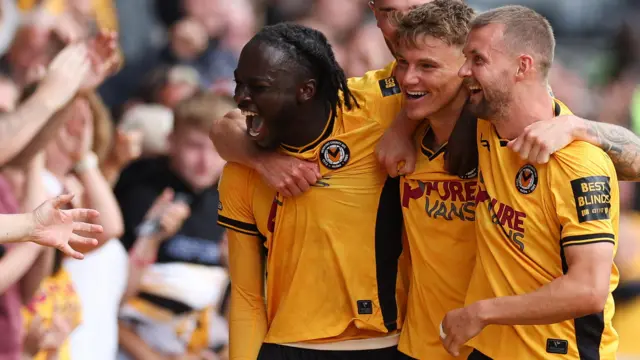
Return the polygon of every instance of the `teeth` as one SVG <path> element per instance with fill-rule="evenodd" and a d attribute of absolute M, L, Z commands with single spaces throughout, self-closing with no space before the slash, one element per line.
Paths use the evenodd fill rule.
<path fill-rule="evenodd" d="M 247 116 L 258 116 L 258 114 L 257 113 L 246 110 L 241 110 L 242 115 Z"/>
<path fill-rule="evenodd" d="M 259 134 L 260 133 L 252 129 L 249 129 L 249 132 L 250 136 L 257 137 Z"/>
<path fill-rule="evenodd" d="M 469 90 L 473 91 L 477 90 L 481 90 L 483 89 L 479 86 L 477 85 L 473 85 L 468 87 L 469 89 Z"/>
<path fill-rule="evenodd" d="M 423 96 L 427 94 L 427 92 L 416 92 L 406 91 L 407 94 L 411 96 Z"/>

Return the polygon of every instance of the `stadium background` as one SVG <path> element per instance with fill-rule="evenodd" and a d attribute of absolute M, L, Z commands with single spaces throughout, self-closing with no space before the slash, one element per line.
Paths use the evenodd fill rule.
<path fill-rule="evenodd" d="M 143 153 L 149 157 L 165 152 L 164 138 L 171 128 L 172 110 L 178 102 L 200 88 L 223 97 L 231 96 L 233 88 L 233 72 L 240 49 L 259 27 L 281 21 L 295 21 L 319 29 L 330 39 L 339 60 L 349 76 L 360 76 L 366 71 L 383 67 L 392 59 L 378 30 L 366 0 L 31 0 L 2 0 L 2 22 L 0 26 L 0 44 L 4 53 L 3 64 L 13 69 L 29 68 L 38 54 L 47 54 L 60 35 L 82 38 L 104 27 L 118 31 L 125 62 L 121 71 L 100 87 L 99 92 L 109 111 L 113 126 L 136 126 L 144 132 Z M 640 134 L 640 3 L 632 0 L 511 0 L 469 0 L 478 11 L 510 3 L 530 6 L 549 18 L 554 28 L 558 45 L 550 82 L 555 95 L 581 116 L 628 127 Z M 621 354 L 640 358 L 640 331 L 640 299 L 634 296 L 640 283 L 640 217 L 634 214 L 640 209 L 640 189 L 633 184 L 621 184 L 622 204 L 625 214 L 621 223 L 619 255 L 616 259 L 625 285 L 620 295 L 616 324 L 622 334 Z M 226 338 L 224 311 L 220 310 L 220 320 L 210 327 L 211 347 L 223 348 Z M 11 71 L 4 71 L 14 82 L 2 81 L 0 103 L 8 102 L 4 91 L 20 91 L 24 81 Z M 103 271 L 126 272 L 126 268 L 114 271 L 107 262 Z M 224 350 L 218 354 L 224 358 Z"/>

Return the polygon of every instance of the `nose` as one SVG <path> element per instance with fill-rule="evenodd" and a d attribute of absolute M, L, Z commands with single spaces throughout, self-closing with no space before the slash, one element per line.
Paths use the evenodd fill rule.
<path fill-rule="evenodd" d="M 414 85 L 418 84 L 419 80 L 419 79 L 416 72 L 414 67 L 412 66 L 407 66 L 406 69 L 399 80 L 398 78 L 398 80 L 400 83 L 401 88 L 407 88 L 407 86 Z"/>
<path fill-rule="evenodd" d="M 235 90 L 234 93 L 234 101 L 239 105 L 245 102 L 250 102 L 251 100 L 250 92 L 248 90 L 246 86 L 240 84 L 236 84 Z"/>
<path fill-rule="evenodd" d="M 471 71 L 470 61 L 471 60 L 467 59 L 459 70 L 458 75 L 459 77 L 464 78 L 472 76 Z"/>

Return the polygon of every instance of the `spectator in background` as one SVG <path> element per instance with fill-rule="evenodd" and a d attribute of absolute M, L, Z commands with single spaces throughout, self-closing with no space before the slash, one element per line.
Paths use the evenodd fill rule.
<path fill-rule="evenodd" d="M 368 23 L 357 30 L 346 47 L 350 50 L 348 60 L 344 66 L 347 76 L 352 77 L 362 76 L 369 70 L 383 68 L 394 60 L 387 47 L 384 38 L 380 33 L 375 23 Z"/>
<path fill-rule="evenodd" d="M 156 68 L 147 75 L 142 83 L 138 92 L 137 98 L 130 103 L 134 104 L 138 101 L 149 104 L 155 103 L 166 106 L 170 109 L 174 109 L 176 105 L 185 99 L 192 96 L 200 87 L 200 78 L 197 72 L 192 67 L 179 65 L 173 66 L 164 65 Z"/>
<path fill-rule="evenodd" d="M 141 133 L 142 140 L 140 152 L 142 157 L 152 157 L 162 155 L 166 155 L 168 150 L 168 137 L 172 130 L 174 120 L 172 110 L 162 105 L 148 104 L 137 104 L 126 111 L 121 120 L 118 129 L 125 132 L 138 131 Z"/>
<path fill-rule="evenodd" d="M 130 252 L 130 272 L 127 293 L 131 298 L 123 308 L 120 341 L 124 356 L 133 359 L 148 359 L 154 356 L 177 356 L 185 354 L 201 311 L 214 306 L 222 296 L 227 281 L 220 250 L 223 231 L 212 219 L 217 215 L 218 197 L 216 185 L 224 163 L 207 137 L 212 121 L 236 106 L 229 99 L 199 93 L 176 106 L 174 128 L 170 135 L 168 156 L 145 159 L 133 163 L 122 175 L 116 187 L 116 193 L 125 217 L 125 234 L 121 239 Z M 161 313 L 176 314 L 168 318 L 155 316 Z"/>

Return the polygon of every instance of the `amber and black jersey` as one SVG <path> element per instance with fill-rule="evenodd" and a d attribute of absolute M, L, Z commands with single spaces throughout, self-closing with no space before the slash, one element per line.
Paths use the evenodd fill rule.
<path fill-rule="evenodd" d="M 401 252 L 402 216 L 400 207 L 398 179 L 388 179 L 377 163 L 373 148 L 402 107 L 402 96 L 389 68 L 349 80 L 349 86 L 361 107 L 350 110 L 342 108 L 329 120 L 323 133 L 309 145 L 298 148 L 282 145 L 281 152 L 297 157 L 318 162 L 323 178 L 307 192 L 294 198 L 285 198 L 269 189 L 254 171 L 237 164 L 228 164 L 223 173 L 220 188 L 219 224 L 240 233 L 262 237 L 267 251 L 266 307 L 268 328 L 265 342 L 281 344 L 305 342 L 320 343 L 385 336 L 400 329 L 405 311 L 406 291 L 399 279 L 403 270 L 399 271 L 398 258 Z"/>
<path fill-rule="evenodd" d="M 446 143 L 436 149 L 428 148 L 428 139 L 434 135 L 427 121 L 418 128 L 415 141 L 418 152 L 415 172 L 401 178 L 401 191 L 404 220 L 409 242 L 412 270 L 411 290 L 409 294 L 407 316 L 399 344 L 400 351 L 416 359 L 453 359 L 442 346 L 439 335 L 439 325 L 447 312 L 464 306 L 465 297 L 476 256 L 475 222 L 475 196 L 477 188 L 477 171 L 473 171 L 463 178 L 448 173 L 445 169 L 445 161 Z M 468 349 L 462 355 L 468 354 Z"/>
<path fill-rule="evenodd" d="M 611 242 L 617 249 L 619 212 L 619 193 L 616 172 L 610 159 L 601 149 L 584 142 L 575 142 L 555 153 L 547 164 L 533 165 L 526 162 L 506 146 L 508 141 L 500 138 L 489 121 L 478 120 L 477 143 L 479 155 L 479 176 L 476 215 L 477 257 L 467 296 L 467 305 L 483 299 L 530 293 L 560 277 L 568 271 L 564 251 L 569 246 L 583 246 L 599 242 Z M 610 293 L 603 312 L 553 324 L 529 326 L 488 326 L 468 344 L 494 359 L 615 359 L 618 337 L 611 323 L 614 311 L 613 300 Z M 618 282 L 618 269 L 613 265 L 611 270 L 610 291 L 614 290 Z M 555 99 L 555 115 L 571 114 L 569 110 Z"/>

